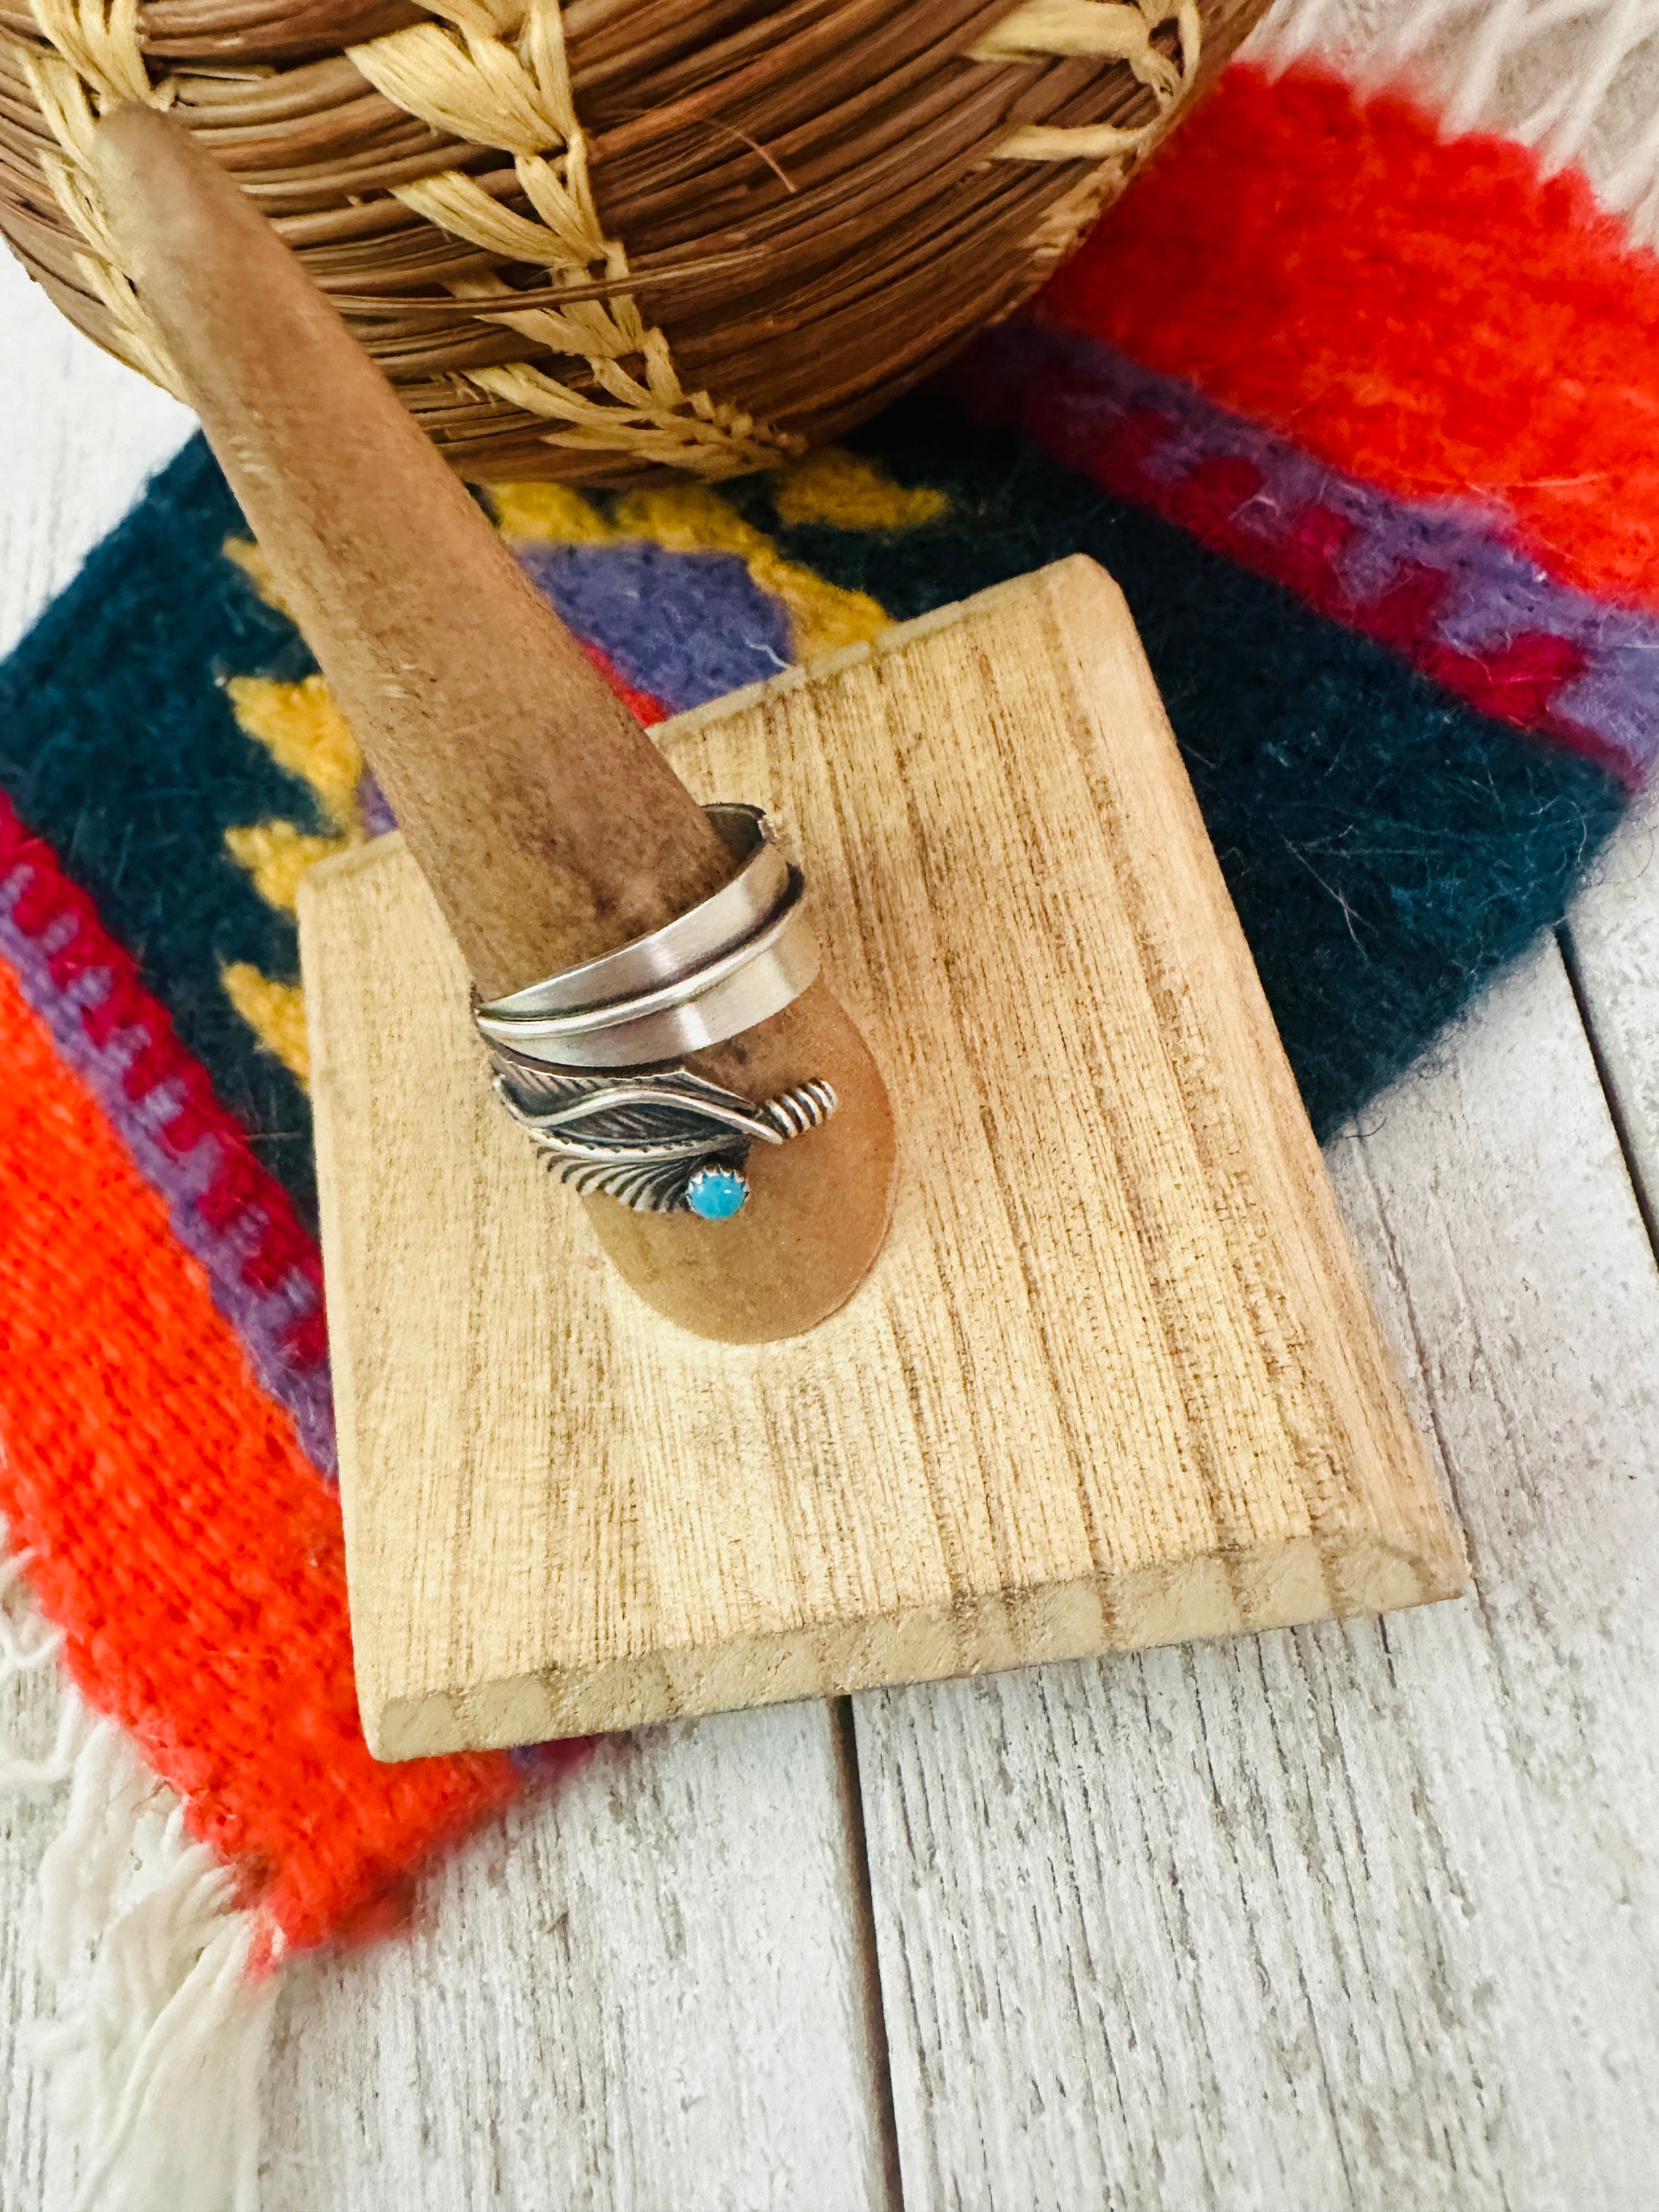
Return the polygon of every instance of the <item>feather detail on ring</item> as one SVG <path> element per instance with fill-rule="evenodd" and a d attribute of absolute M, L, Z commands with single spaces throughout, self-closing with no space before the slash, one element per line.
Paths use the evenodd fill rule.
<path fill-rule="evenodd" d="M 836 1095 L 828 1082 L 811 1081 L 757 1104 L 681 1068 L 659 1073 L 609 1074 L 568 1072 L 508 1059 L 497 1050 L 495 1088 L 508 1114 L 526 1131 L 554 1173 L 580 1192 L 602 1192 L 641 1212 L 702 1211 L 694 1187 L 713 1174 L 735 1179 L 736 1201 L 725 1200 L 722 1213 L 741 1206 L 747 1157 L 754 1143 L 780 1144 L 823 1123 L 836 1109 Z"/>

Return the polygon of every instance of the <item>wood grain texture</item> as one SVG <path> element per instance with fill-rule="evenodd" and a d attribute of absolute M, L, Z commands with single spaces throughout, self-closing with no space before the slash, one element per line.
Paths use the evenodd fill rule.
<path fill-rule="evenodd" d="M 874 1045 L 898 1107 L 906 1161 L 892 1233 L 875 1273 L 847 1308 L 806 1338 L 761 1350 L 702 1345 L 661 1326 L 595 1260 L 583 1221 L 495 1108 L 465 1018 L 462 969 L 406 854 L 389 845 L 342 857 L 309 876 L 301 913 L 358 1683 L 368 1739 L 382 1756 L 515 1741 L 865 1685 L 1419 1601 L 1462 1586 L 1457 1540 L 1424 1468 L 1259 986 L 1121 595 L 1081 557 L 670 726 L 664 742 L 694 791 L 752 795 L 796 825 L 835 984 Z"/>
<path fill-rule="evenodd" d="M 44 1790 L 0 1796 L 0 2205 L 26 2212 L 68 2205 L 76 2179 L 72 2148 L 48 2122 L 46 2088 L 28 2049 L 28 2028 L 52 2015 L 52 2002 L 39 1954 L 39 1911 L 33 1888 L 42 1856 L 63 1823 L 61 1792 Z M 53 1675 L 28 1672 L 0 1682 L 0 1744 L 32 1760 L 48 1761 L 52 1755 L 59 1697 Z"/>
<path fill-rule="evenodd" d="M 605 1745 L 585 1765 L 478 1840 L 424 1884 L 415 1933 L 360 1954 L 298 1963 L 285 1984 L 265 2091 L 264 2212 L 325 2212 L 325 2207 L 455 2212 L 463 2207 L 599 2208 L 617 2212 L 727 2212 L 727 2208 L 898 2212 L 888 2183 L 884 2057 L 871 2014 L 866 1916 L 854 1893 L 856 1846 L 832 1709 L 815 1705 L 676 1726 Z"/>
<path fill-rule="evenodd" d="M 1337 1187 L 1425 1432 L 1437 1437 L 1468 1531 L 1477 1583 L 1472 1601 L 1410 1615 L 855 1699 L 907 2212 L 940 2207 L 1311 2208 L 1387 2212 L 1405 2203 L 1552 2212 L 1647 2203 L 1659 2157 L 1659 1280 L 1556 955 L 1547 946 L 1491 996 L 1436 1063 L 1387 1094 L 1331 1152 Z"/>

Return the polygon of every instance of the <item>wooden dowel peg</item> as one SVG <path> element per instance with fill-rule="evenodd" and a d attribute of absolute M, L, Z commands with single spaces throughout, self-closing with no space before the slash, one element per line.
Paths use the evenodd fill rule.
<path fill-rule="evenodd" d="M 607 952 L 674 919 L 720 887 L 734 863 L 700 805 L 581 652 L 273 229 L 182 125 L 158 110 L 118 106 L 96 127 L 94 168 L 109 223 L 139 298 L 428 882 L 482 996 L 491 1000 Z M 744 1341 L 798 1334 L 842 1304 L 875 1260 L 892 1206 L 896 1139 L 884 1086 L 859 1031 L 821 981 L 778 1015 L 687 1063 L 710 1079 L 757 1099 L 816 1079 L 835 1085 L 840 1110 L 806 1139 L 751 1155 L 751 1201 L 732 1222 L 633 1213 L 608 1197 L 587 1201 L 595 1230 L 631 1282 L 664 1313 L 701 1334 Z"/>

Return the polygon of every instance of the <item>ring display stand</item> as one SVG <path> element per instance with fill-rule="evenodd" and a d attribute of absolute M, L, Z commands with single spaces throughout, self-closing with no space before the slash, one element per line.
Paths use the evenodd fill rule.
<path fill-rule="evenodd" d="M 898 1208 L 876 1268 L 839 1313 L 787 1342 L 708 1342 L 660 1318 L 602 1257 L 581 1203 L 548 1178 L 491 1097 L 460 959 L 416 866 L 394 836 L 312 871 L 301 908 L 354 1637 L 362 1716 L 371 1747 L 387 1759 L 602 1730 L 714 1710 L 1411 1604 L 1455 1594 L 1466 1577 L 1460 1539 L 1413 1434 L 1293 1081 L 1127 611 L 1103 572 L 1079 556 L 661 727 L 657 737 L 698 798 L 743 795 L 778 814 L 805 866 L 828 976 L 876 1051 L 900 1120 Z"/>

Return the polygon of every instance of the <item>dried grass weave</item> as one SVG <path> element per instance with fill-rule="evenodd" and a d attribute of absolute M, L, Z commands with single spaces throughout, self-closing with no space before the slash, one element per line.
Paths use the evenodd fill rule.
<path fill-rule="evenodd" d="M 478 478 L 626 479 L 665 463 L 714 477 L 764 465 L 854 425 L 933 370 L 972 331 L 1024 299 L 1172 125 L 1261 11 L 1265 0 L 0 0 L 0 229 L 77 325 L 163 384 L 171 372 L 112 248 L 84 158 L 95 115 L 119 99 L 141 99 L 178 112 L 269 215 L 396 385 L 412 413 L 458 466 Z"/>

